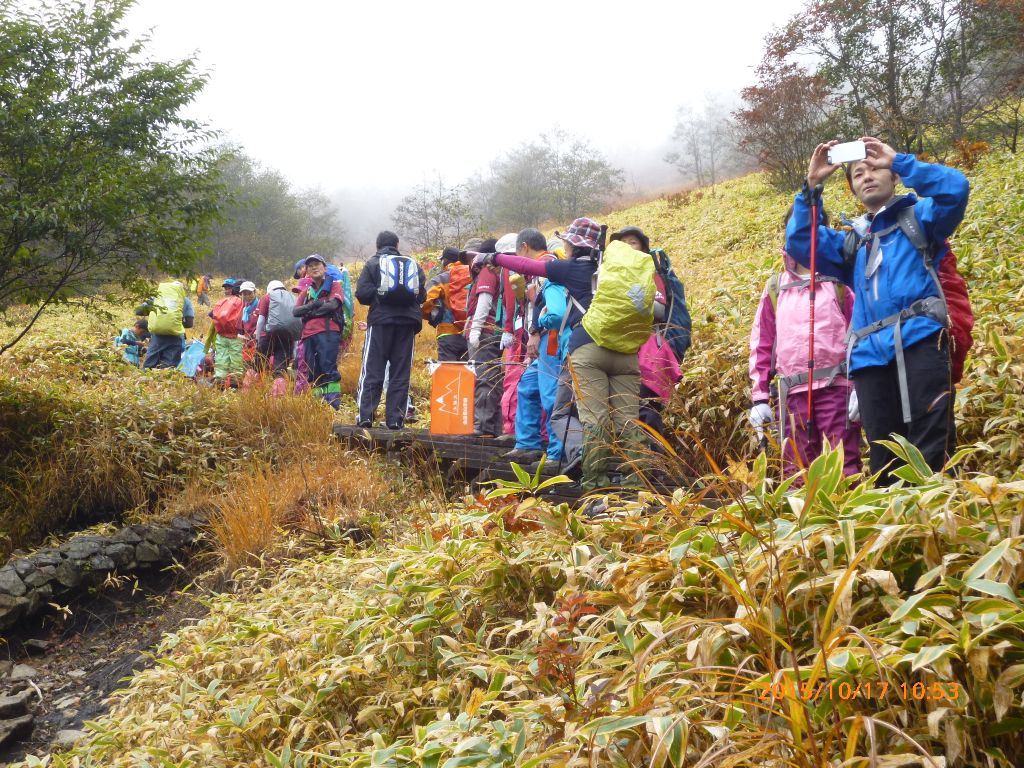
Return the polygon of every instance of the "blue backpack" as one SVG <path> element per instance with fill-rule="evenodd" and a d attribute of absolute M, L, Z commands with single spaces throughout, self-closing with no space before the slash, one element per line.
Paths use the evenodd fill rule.
<path fill-rule="evenodd" d="M 685 354 L 691 345 L 692 337 L 692 323 L 686 302 L 683 285 L 673 270 L 667 253 L 662 249 L 655 249 L 650 253 L 654 259 L 657 272 L 664 281 L 667 304 L 666 311 L 666 320 L 663 336 L 668 342 L 676 356 L 677 360 L 682 363 Z"/>
<path fill-rule="evenodd" d="M 420 286 L 418 265 L 411 257 L 399 254 L 385 254 L 380 255 L 379 259 L 380 273 L 380 284 L 378 290 L 378 299 L 381 303 L 391 305 L 406 306 L 418 304 Z"/>
<path fill-rule="evenodd" d="M 182 355 L 181 360 L 177 368 L 178 371 L 183 373 L 188 377 L 193 379 L 196 375 L 199 367 L 202 363 L 205 356 L 204 342 L 197 340 L 191 342 L 186 348 Z"/>

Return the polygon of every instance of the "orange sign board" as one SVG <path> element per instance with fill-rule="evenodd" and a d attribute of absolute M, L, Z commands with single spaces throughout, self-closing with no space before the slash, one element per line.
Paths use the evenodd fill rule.
<path fill-rule="evenodd" d="M 430 432 L 434 434 L 460 435 L 471 434 L 474 428 L 474 404 L 475 374 L 470 366 L 457 363 L 438 363 L 432 373 L 431 404 L 431 423 Z"/>

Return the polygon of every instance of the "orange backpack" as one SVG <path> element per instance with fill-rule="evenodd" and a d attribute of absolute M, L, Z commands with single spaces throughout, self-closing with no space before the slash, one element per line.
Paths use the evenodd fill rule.
<path fill-rule="evenodd" d="M 472 281 L 469 265 L 456 264 L 449 271 L 449 281 L 447 287 L 447 304 L 451 311 L 456 325 L 461 329 L 467 318 L 468 289 Z"/>
<path fill-rule="evenodd" d="M 218 335 L 231 338 L 237 337 L 241 327 L 241 322 L 244 306 L 242 299 L 238 296 L 226 296 L 216 303 L 211 312 L 214 327 Z"/>

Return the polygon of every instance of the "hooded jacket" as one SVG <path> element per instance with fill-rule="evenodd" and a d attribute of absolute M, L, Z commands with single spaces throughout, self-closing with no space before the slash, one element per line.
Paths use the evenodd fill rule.
<path fill-rule="evenodd" d="M 862 243 L 851 262 L 846 262 L 842 251 L 846 233 L 831 229 L 819 221 L 817 228 L 817 272 L 836 277 L 852 288 L 856 296 L 851 327 L 858 330 L 910 307 L 915 301 L 939 295 L 936 284 L 910 240 L 898 228 L 880 239 L 881 257 L 873 274 L 867 276 L 868 249 Z M 915 215 L 928 241 L 937 245 L 934 265 L 935 271 L 949 249 L 944 243 L 962 221 L 969 197 L 969 184 L 962 172 L 949 167 L 921 162 L 911 154 L 896 154 L 891 170 L 900 176 L 903 184 L 919 193 L 894 198 L 888 205 L 864 223 L 868 232 L 877 232 L 897 223 L 897 213 L 902 207 L 913 206 Z M 885 366 L 895 359 L 894 325 L 865 336 L 852 350 L 850 372 L 869 366 Z M 810 207 L 803 192 L 797 194 L 786 232 L 786 251 L 805 267 L 810 265 Z M 901 329 L 904 349 L 941 329 L 942 325 L 931 317 L 915 316 L 902 321 Z"/>
<path fill-rule="evenodd" d="M 778 277 L 777 307 L 772 301 L 768 285 L 764 289 L 751 331 L 749 367 L 753 402 L 768 402 L 770 398 L 769 387 L 774 373 L 783 377 L 806 373 L 808 352 L 810 287 L 801 283 L 806 278 L 790 269 L 791 261 Z M 831 282 L 818 284 L 816 292 L 814 361 L 816 370 L 832 368 L 844 362 L 846 355 L 846 334 L 854 308 L 854 295 L 849 287 Z M 831 383 L 848 386 L 847 377 L 839 376 L 831 382 L 827 379 L 814 381 L 816 390 L 827 386 Z M 788 389 L 791 394 L 806 391 L 807 384 L 797 384 Z M 844 297 L 840 304 L 839 290 Z"/>
<path fill-rule="evenodd" d="M 426 278 L 422 267 L 418 267 L 419 291 L 416 301 L 406 306 L 383 304 L 379 302 L 377 292 L 381 283 L 380 264 L 380 256 L 384 254 L 400 255 L 396 248 L 388 246 L 382 248 L 366 262 L 358 279 L 355 294 L 360 303 L 369 307 L 367 325 L 408 325 L 415 326 L 417 334 L 422 327 L 421 307 L 426 298 Z"/>

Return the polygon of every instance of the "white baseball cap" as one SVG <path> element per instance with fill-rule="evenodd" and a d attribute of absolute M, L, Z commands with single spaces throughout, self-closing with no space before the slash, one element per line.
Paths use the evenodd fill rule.
<path fill-rule="evenodd" d="M 266 289 L 268 293 L 272 291 L 277 289 L 281 289 L 285 288 L 283 282 L 276 280 L 271 280 L 268 284 Z"/>
<path fill-rule="evenodd" d="M 495 247 L 495 252 L 503 254 L 515 254 L 517 250 L 517 233 L 508 233 L 498 240 Z"/>
<path fill-rule="evenodd" d="M 256 289 L 255 284 L 251 281 L 246 281 L 241 284 L 240 289 L 241 292 L 250 291 L 255 293 Z"/>

